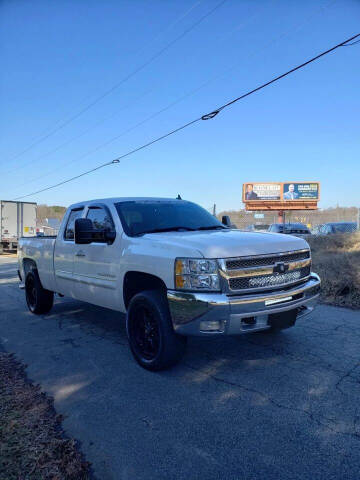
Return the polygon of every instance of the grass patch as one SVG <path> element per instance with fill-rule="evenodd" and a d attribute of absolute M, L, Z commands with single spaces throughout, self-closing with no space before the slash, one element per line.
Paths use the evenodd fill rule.
<path fill-rule="evenodd" d="M 360 232 L 352 234 L 343 234 L 324 236 L 313 236 L 306 238 L 311 247 L 313 263 L 313 271 L 320 275 L 322 282 L 322 287 L 321 298 L 325 303 L 352 308 L 360 308 Z"/>
<path fill-rule="evenodd" d="M 34 385 L 27 380 L 24 366 L 14 358 L 12 354 L 0 352 L 0 479 L 12 480 L 83 480 L 91 478 L 89 472 L 89 463 L 85 462 L 73 439 L 66 438 L 61 428 L 62 417 L 55 412 L 52 400 L 43 393 L 38 385 Z"/>

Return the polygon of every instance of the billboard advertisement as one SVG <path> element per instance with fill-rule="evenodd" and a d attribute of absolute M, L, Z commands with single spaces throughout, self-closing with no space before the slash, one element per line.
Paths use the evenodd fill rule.
<path fill-rule="evenodd" d="M 320 184 L 317 182 L 281 182 L 277 183 L 243 183 L 243 202 L 253 204 L 257 202 L 268 202 L 273 204 L 298 200 L 304 202 L 316 202 L 319 200 L 320 188 Z"/>
<path fill-rule="evenodd" d="M 243 185 L 243 202 L 252 201 L 276 201 L 281 199 L 281 183 L 247 183 Z"/>
<path fill-rule="evenodd" d="M 283 201 L 296 200 L 310 200 L 317 201 L 319 198 L 319 183 L 313 183 L 307 182 L 303 183 L 294 183 L 283 183 Z"/>

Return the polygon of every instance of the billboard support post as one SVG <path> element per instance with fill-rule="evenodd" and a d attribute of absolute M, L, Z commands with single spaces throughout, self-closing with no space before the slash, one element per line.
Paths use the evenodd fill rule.
<path fill-rule="evenodd" d="M 279 210 L 278 213 L 278 223 L 280 224 L 282 224 L 280 223 L 285 224 L 286 218 L 286 212 L 283 210 Z"/>

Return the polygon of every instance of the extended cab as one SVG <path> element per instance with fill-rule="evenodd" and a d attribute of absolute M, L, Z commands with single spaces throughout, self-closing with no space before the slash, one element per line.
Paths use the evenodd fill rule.
<path fill-rule="evenodd" d="M 320 278 L 311 271 L 311 255 L 309 247 L 304 239 L 288 235 L 240 231 L 228 228 L 200 206 L 180 199 L 136 198 L 114 198 L 81 202 L 68 208 L 57 237 L 21 238 L 18 255 L 21 286 L 25 288 L 27 304 L 31 312 L 41 315 L 51 310 L 55 293 L 125 313 L 128 339 L 134 358 L 144 367 L 150 370 L 164 369 L 176 363 L 183 355 L 187 335 L 219 336 L 240 334 L 265 330 L 276 330 L 293 326 L 297 319 L 312 311 L 320 290 Z"/>

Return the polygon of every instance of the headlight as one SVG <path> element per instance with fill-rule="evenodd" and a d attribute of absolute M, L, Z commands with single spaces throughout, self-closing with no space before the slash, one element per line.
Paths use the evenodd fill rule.
<path fill-rule="evenodd" d="M 175 285 L 176 289 L 187 290 L 209 290 L 216 291 L 220 290 L 217 261 L 216 260 L 194 259 L 178 258 L 175 262 Z"/>

